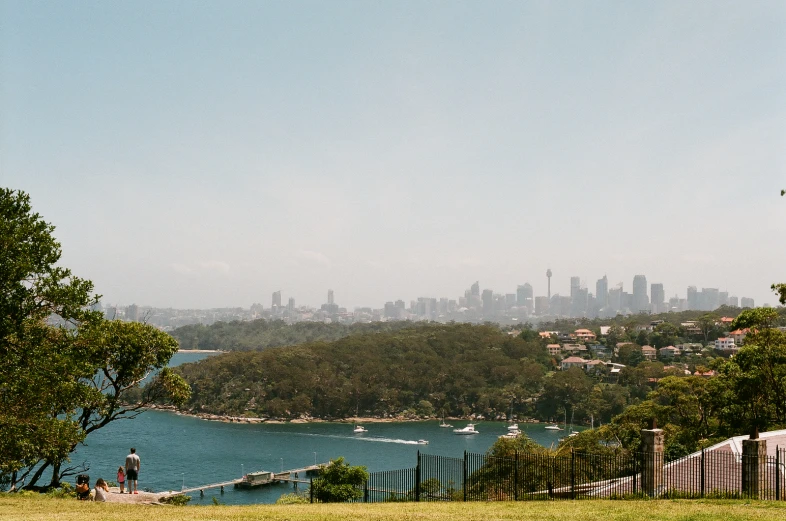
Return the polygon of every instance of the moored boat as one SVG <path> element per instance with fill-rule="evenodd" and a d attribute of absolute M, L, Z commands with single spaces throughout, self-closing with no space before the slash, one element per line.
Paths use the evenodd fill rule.
<path fill-rule="evenodd" d="M 475 424 L 469 423 L 465 427 L 452 430 L 454 434 L 462 435 L 466 435 L 479 434 L 479 432 L 475 428 Z"/>

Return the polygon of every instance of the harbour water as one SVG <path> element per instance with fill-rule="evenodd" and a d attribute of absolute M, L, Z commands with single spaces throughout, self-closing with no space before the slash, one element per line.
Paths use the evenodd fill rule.
<path fill-rule="evenodd" d="M 460 457 L 465 451 L 483 453 L 506 431 L 506 424 L 499 422 L 475 422 L 480 434 L 465 436 L 454 435 L 451 428 L 439 428 L 439 421 L 365 424 L 368 433 L 353 434 L 353 425 L 344 423 L 270 424 L 244 424 L 209 421 L 162 411 L 147 411 L 132 420 L 117 421 L 89 436 L 86 446 L 79 448 L 72 458 L 72 464 L 87 463 L 92 483 L 100 477 L 114 482 L 118 467 L 123 464 L 130 447 L 135 447 L 141 458 L 140 488 L 157 491 L 174 490 L 239 478 L 244 473 L 264 470 L 276 472 L 328 461 L 343 456 L 351 465 L 365 465 L 369 471 L 390 470 L 415 467 L 418 451 L 429 454 Z M 191 504 L 212 503 L 214 497 L 226 504 L 272 503 L 281 495 L 292 491 L 292 485 L 279 484 L 248 490 L 226 489 L 224 495 L 218 490 L 206 490 L 204 498 L 194 493 Z M 545 430 L 545 424 L 520 424 L 521 428 L 538 443 L 549 446 L 565 433 Z M 201 358 L 207 354 L 177 354 L 172 365 Z M 455 428 L 466 426 L 467 421 L 451 421 Z M 418 444 L 421 439 L 430 441 L 427 445 Z"/>

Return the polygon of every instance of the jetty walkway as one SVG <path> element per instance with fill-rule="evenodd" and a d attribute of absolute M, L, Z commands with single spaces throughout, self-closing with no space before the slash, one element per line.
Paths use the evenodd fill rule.
<path fill-rule="evenodd" d="M 202 492 L 207 489 L 220 488 L 231 486 L 235 487 L 248 486 L 253 487 L 283 482 L 296 483 L 309 483 L 309 479 L 301 479 L 301 475 L 306 476 L 319 471 L 330 463 L 321 463 L 288 470 L 277 473 L 270 473 L 270 479 L 262 481 L 257 481 L 251 482 L 244 476 L 231 480 L 184 488 L 179 491 L 169 491 L 167 495 L 189 494 L 198 491 Z M 259 474 L 257 473 L 248 473 L 251 474 Z"/>

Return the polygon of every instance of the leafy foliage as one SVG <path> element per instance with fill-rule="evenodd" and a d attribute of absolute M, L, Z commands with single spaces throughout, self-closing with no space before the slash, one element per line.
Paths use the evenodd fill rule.
<path fill-rule="evenodd" d="M 329 343 L 315 343 L 250 352 L 229 353 L 175 368 L 191 384 L 192 394 L 187 406 L 192 410 L 219 414 L 291 417 L 309 415 L 325 418 L 345 418 L 360 413 L 380 416 L 405 414 L 412 415 L 436 413 L 468 415 L 474 412 L 485 414 L 505 413 L 513 406 L 521 406 L 539 390 L 548 359 L 546 349 L 538 340 L 528 341 L 502 333 L 496 327 L 465 324 L 411 324 L 409 328 L 390 333 L 354 335 Z"/>
<path fill-rule="evenodd" d="M 276 500 L 275 504 L 279 505 L 300 504 L 306 504 L 311 501 L 309 499 L 301 495 L 294 493 L 287 493 L 282 495 Z"/>
<path fill-rule="evenodd" d="M 183 402 L 191 392 L 181 378 L 170 371 L 163 371 L 147 400 L 128 406 L 123 399 L 152 371 L 163 368 L 177 349 L 176 340 L 145 324 L 107 321 L 90 307 L 97 302 L 91 282 L 74 276 L 68 269 L 57 266 L 61 252 L 59 244 L 52 235 L 54 228 L 32 210 L 28 194 L 0 188 L 0 353 L 4 362 L 0 366 L 0 482 L 13 486 L 25 481 L 27 487 L 35 487 L 45 471 L 51 469 L 52 477 L 49 487 L 57 487 L 64 476 L 73 474 L 78 467 L 61 468 L 69 455 L 88 434 L 122 417 L 128 417 L 155 398 Z"/>
<path fill-rule="evenodd" d="M 200 324 L 184 326 L 176 329 L 170 334 L 178 340 L 181 349 L 211 349 L 227 351 L 245 351 L 316 342 L 331 342 L 347 336 L 396 331 L 412 327 L 412 323 L 407 321 L 360 323 L 348 325 L 336 323 L 310 322 L 300 322 L 293 324 L 288 324 L 282 320 L 269 320 L 260 319 L 251 321 L 218 322 L 209 326 Z"/>
<path fill-rule="evenodd" d="M 317 479 L 313 480 L 313 497 L 320 502 L 344 502 L 359 499 L 363 494 L 363 486 L 368 478 L 368 473 L 364 466 L 351 466 L 341 457 L 330 462 Z"/>

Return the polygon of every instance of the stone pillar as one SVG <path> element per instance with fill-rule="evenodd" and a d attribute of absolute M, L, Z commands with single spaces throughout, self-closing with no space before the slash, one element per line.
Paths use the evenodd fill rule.
<path fill-rule="evenodd" d="M 664 433 L 662 429 L 653 428 L 641 430 L 643 446 L 643 458 L 641 472 L 641 480 L 642 492 L 650 496 L 656 496 L 663 490 L 664 471 Z"/>
<path fill-rule="evenodd" d="M 742 441 L 742 492 L 747 496 L 753 498 L 758 498 L 760 493 L 764 491 L 766 487 L 766 467 L 767 459 L 766 440 L 756 438 Z"/>

